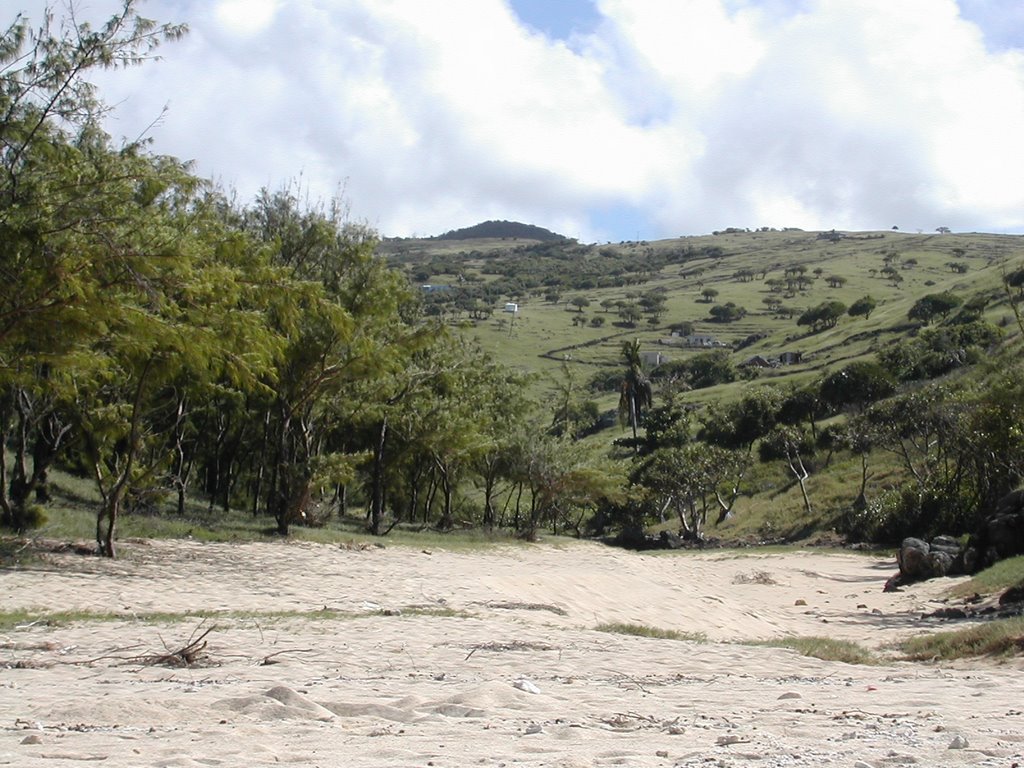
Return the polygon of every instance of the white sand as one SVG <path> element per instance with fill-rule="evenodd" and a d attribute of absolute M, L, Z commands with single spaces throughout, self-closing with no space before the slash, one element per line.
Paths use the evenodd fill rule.
<path fill-rule="evenodd" d="M 187 542 L 136 542 L 123 545 L 124 558 L 114 562 L 68 554 L 52 556 L 52 569 L 0 573 L 4 609 L 116 611 L 124 620 L 21 628 L 0 634 L 0 766 L 67 766 L 97 761 L 106 766 L 244 766 L 288 763 L 303 766 L 822 766 L 1010 766 L 1024 760 L 1024 681 L 1019 663 L 974 662 L 950 666 L 897 663 L 857 666 L 805 658 L 790 651 L 743 645 L 744 641 L 789 635 L 827 635 L 877 648 L 912 634 L 950 627 L 919 616 L 936 608 L 951 580 L 937 580 L 888 594 L 881 591 L 895 564 L 866 556 L 809 553 L 640 555 L 587 543 L 504 548 L 466 554 L 393 548 L 357 550 L 304 544 L 205 545 Z M 178 649 L 209 628 L 204 666 L 185 668 L 147 665 L 138 658 Z M 632 623 L 707 635 L 708 644 L 625 636 L 593 630 L 599 623 Z M 131 620 L 132 613 L 231 611 L 250 615 L 158 623 Z M 295 616 L 325 608 L 358 617 Z M 960 736 L 966 748 L 948 748 Z"/>

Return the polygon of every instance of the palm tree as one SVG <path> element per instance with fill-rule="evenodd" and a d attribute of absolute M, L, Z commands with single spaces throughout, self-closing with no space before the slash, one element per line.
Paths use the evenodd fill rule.
<path fill-rule="evenodd" d="M 623 342 L 623 356 L 627 365 L 627 370 L 621 385 L 619 407 L 618 407 L 620 423 L 627 423 L 632 427 L 634 451 L 639 452 L 637 440 L 637 428 L 645 410 L 652 405 L 652 385 L 642 368 L 639 338 L 631 342 Z"/>

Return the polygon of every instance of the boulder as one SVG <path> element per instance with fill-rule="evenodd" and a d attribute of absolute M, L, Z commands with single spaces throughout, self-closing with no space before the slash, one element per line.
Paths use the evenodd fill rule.
<path fill-rule="evenodd" d="M 928 543 L 920 539 L 909 537 L 903 541 L 897 554 L 897 560 L 900 572 L 900 583 L 907 583 L 932 578 L 932 566 L 928 557 L 930 549 Z"/>
<path fill-rule="evenodd" d="M 1004 606 L 1024 604 L 1024 583 L 1007 588 L 1000 596 L 998 602 L 1000 606 Z"/>
<path fill-rule="evenodd" d="M 666 530 L 662 530 L 659 535 L 659 537 L 662 547 L 668 549 L 681 549 L 684 545 L 683 541 L 680 535 L 674 532 Z"/>
<path fill-rule="evenodd" d="M 939 536 L 929 543 L 921 539 L 910 537 L 903 540 L 897 555 L 899 570 L 899 584 L 905 584 L 937 577 L 959 574 L 963 572 L 963 556 L 961 547 L 954 538 L 947 536 Z"/>
<path fill-rule="evenodd" d="M 1002 559 L 1024 554 L 1024 489 L 1018 489 L 1007 494 L 999 500 L 985 522 L 972 538 L 964 555 L 964 567 L 967 572 L 974 573 L 990 566 Z"/>
<path fill-rule="evenodd" d="M 954 537 L 944 535 L 935 537 L 930 543 L 930 550 L 945 552 L 952 555 L 954 558 L 959 555 L 962 549 L 960 542 Z"/>

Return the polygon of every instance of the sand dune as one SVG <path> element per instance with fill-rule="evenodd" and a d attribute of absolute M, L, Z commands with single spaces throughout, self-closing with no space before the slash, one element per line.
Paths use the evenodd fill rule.
<path fill-rule="evenodd" d="M 308 544 L 208 544 L 160 541 L 127 543 L 116 563 L 60 553 L 43 569 L 0 572 L 6 609 L 114 611 L 116 619 L 53 627 L 36 623 L 0 636 L 0 765 L 237 766 L 282 764 L 318 766 L 769 766 L 1010 765 L 1024 759 L 1024 688 L 1019 665 L 978 662 L 953 667 L 900 663 L 858 666 L 807 659 L 792 652 L 743 644 L 784 635 L 828 635 L 881 649 L 899 637 L 944 627 L 920 616 L 937 608 L 948 579 L 883 594 L 881 585 L 895 569 L 891 559 L 813 553 L 640 555 L 586 543 L 503 548 L 467 553 L 391 548 L 350 549 Z M 618 622 L 704 634 L 708 643 L 633 637 L 594 631 L 597 625 Z M 156 656 L 180 649 L 207 631 L 197 665 L 179 668 L 151 663 Z M 171 614 L 165 622 L 133 618 L 157 612 Z"/>

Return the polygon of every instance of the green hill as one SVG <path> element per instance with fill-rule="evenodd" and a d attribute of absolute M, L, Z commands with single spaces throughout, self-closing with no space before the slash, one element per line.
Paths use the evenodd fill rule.
<path fill-rule="evenodd" d="M 469 227 L 450 231 L 433 239 L 440 240 L 466 240 L 495 238 L 502 239 L 511 239 L 534 240 L 541 242 L 553 242 L 567 240 L 564 236 L 552 232 L 542 227 L 503 220 L 499 221 L 491 220 Z"/>
<path fill-rule="evenodd" d="M 386 253 L 418 283 L 452 284 L 451 292 L 426 298 L 433 310 L 476 336 L 506 362 L 538 373 L 556 370 L 568 354 L 579 367 L 617 365 L 622 339 L 635 339 L 673 359 L 685 358 L 700 350 L 659 343 L 671 337 L 671 325 L 687 324 L 725 344 L 737 363 L 759 354 L 771 359 L 788 350 L 801 353 L 802 364 L 762 371 L 766 378 L 792 378 L 878 351 L 917 330 L 907 313 L 922 295 L 950 290 L 966 299 L 980 297 L 988 301 L 984 315 L 998 324 L 1008 325 L 1011 313 L 1001 286 L 1000 274 L 1020 267 L 1024 256 L 1024 236 L 976 234 L 907 234 L 898 232 L 834 233 L 746 232 L 599 246 L 574 243 L 488 244 L 474 240 L 410 241 L 410 248 L 390 240 Z M 801 314 L 825 301 L 840 301 L 848 307 L 863 296 L 872 296 L 878 307 L 867 318 L 843 316 L 836 325 L 816 332 L 797 323 Z M 711 310 L 731 303 L 746 310 L 741 318 L 728 322 L 715 321 Z M 510 334 L 508 317 L 500 311 L 507 302 L 516 302 L 520 309 Z"/>
<path fill-rule="evenodd" d="M 1019 331 L 1002 277 L 1024 267 L 1024 236 L 971 233 L 730 231 L 714 235 L 602 245 L 465 241 L 419 242 L 407 250 L 389 243 L 388 258 L 418 283 L 446 284 L 450 290 L 423 296 L 428 312 L 440 316 L 507 365 L 536 374 L 533 394 L 540 403 L 558 403 L 568 388 L 597 415 L 584 440 L 598 456 L 630 457 L 614 445 L 627 435 L 613 418 L 623 369 L 622 343 L 637 340 L 651 364 L 660 355 L 661 369 L 649 364 L 656 406 L 670 401 L 693 411 L 691 425 L 768 384 L 785 391 L 811 385 L 852 362 L 917 356 L 902 375 L 905 390 L 937 376 L 970 376 L 1018 342 Z M 857 457 L 833 458 L 831 452 L 818 454 L 813 479 L 816 515 L 804 512 L 797 484 L 775 465 L 757 463 L 744 479 L 738 514 L 711 532 L 725 537 L 788 538 L 834 526 L 837 510 L 848 507 L 862 475 Z M 909 317 L 918 300 L 933 294 L 952 294 L 962 306 L 949 317 L 924 324 Z M 899 487 L 906 475 L 892 456 L 878 451 L 874 460 L 884 462 L 871 478 L 870 491 L 877 495 Z M 732 371 L 732 380 L 703 380 L 692 372 L 713 353 Z M 833 301 L 843 307 L 833 323 L 801 324 L 801 317 Z M 847 309 L 866 296 L 876 305 L 869 314 L 849 315 Z M 685 346 L 684 336 L 709 337 L 713 347 Z M 964 327 L 982 336 L 964 342 Z M 504 312 L 507 303 L 516 303 L 518 312 Z"/>

